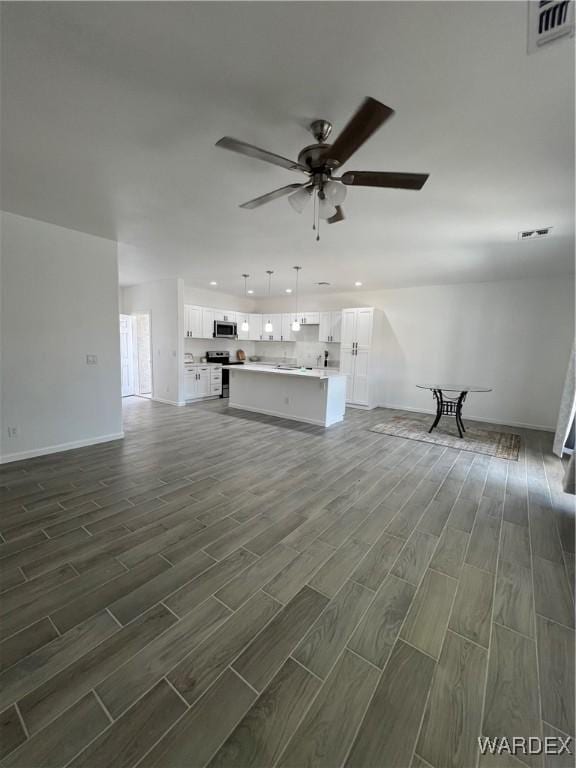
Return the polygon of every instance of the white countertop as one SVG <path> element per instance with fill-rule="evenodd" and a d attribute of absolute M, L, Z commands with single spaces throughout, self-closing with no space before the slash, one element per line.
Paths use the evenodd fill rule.
<path fill-rule="evenodd" d="M 246 364 L 242 366 L 222 366 L 225 368 L 246 373 L 260 373 L 280 375 L 295 376 L 317 379 L 324 379 L 341 376 L 340 372 L 336 369 L 324 368 L 307 369 L 303 370 L 299 368 L 291 369 L 286 369 L 278 368 L 268 365 L 250 364 Z"/>

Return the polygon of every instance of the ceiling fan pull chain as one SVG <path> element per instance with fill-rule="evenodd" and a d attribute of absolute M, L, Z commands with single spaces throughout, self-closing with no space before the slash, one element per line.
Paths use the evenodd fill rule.
<path fill-rule="evenodd" d="M 316 241 L 318 242 L 320 239 L 320 217 L 319 208 L 318 210 L 317 226 L 317 230 Z"/>
<path fill-rule="evenodd" d="M 313 204 L 314 202 L 313 209 L 313 225 L 312 229 L 316 231 L 316 192 L 314 189 L 313 194 Z"/>

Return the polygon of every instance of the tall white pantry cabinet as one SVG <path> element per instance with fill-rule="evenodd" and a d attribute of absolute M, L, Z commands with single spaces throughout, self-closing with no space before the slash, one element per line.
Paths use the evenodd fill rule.
<path fill-rule="evenodd" d="M 354 406 L 366 408 L 373 408 L 384 402 L 384 313 L 378 309 L 362 307 L 360 308 L 346 308 L 342 310 L 340 359 L 340 372 L 347 377 L 347 403 Z"/>

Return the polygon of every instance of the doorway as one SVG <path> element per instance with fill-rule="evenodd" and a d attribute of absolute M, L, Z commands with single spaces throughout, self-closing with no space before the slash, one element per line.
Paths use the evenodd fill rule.
<path fill-rule="evenodd" d="M 152 398 L 153 380 L 151 346 L 151 328 L 150 313 L 136 313 L 131 315 L 121 314 L 120 319 L 121 380 L 121 397 L 136 396 Z"/>

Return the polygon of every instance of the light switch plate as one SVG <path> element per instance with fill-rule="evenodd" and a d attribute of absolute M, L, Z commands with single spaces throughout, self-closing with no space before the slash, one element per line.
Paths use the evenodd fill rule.
<path fill-rule="evenodd" d="M 86 364 L 89 365 L 97 365 L 97 355 L 93 354 L 87 354 L 86 357 Z"/>

